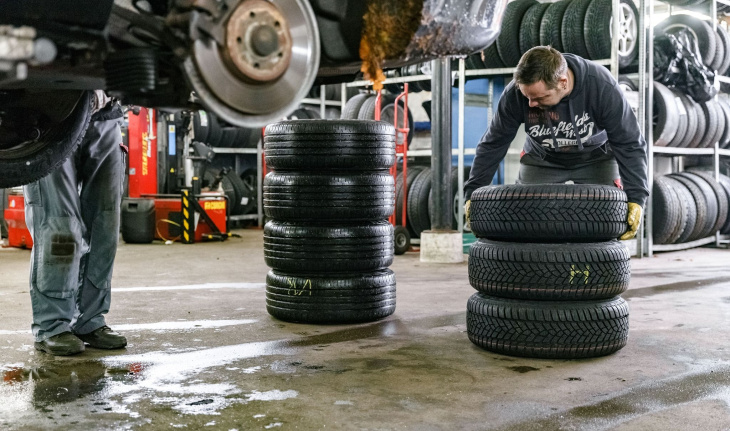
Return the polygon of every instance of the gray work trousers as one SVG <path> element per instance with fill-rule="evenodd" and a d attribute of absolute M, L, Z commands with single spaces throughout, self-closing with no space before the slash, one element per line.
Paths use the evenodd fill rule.
<path fill-rule="evenodd" d="M 110 283 L 119 234 L 120 210 L 124 168 L 120 119 L 111 120 L 91 122 L 79 147 L 60 167 L 45 177 L 24 187 L 26 223 L 33 238 L 30 272 L 30 291 L 33 315 L 32 330 L 37 342 L 64 332 L 71 331 L 81 334 L 88 333 L 105 325 L 104 315 L 110 310 Z"/>
<path fill-rule="evenodd" d="M 521 163 L 518 177 L 515 183 L 520 184 L 563 183 L 570 181 L 576 184 L 593 184 L 612 185 L 623 189 L 616 160 L 610 156 L 591 163 L 584 163 L 572 168 L 568 168 L 559 165 L 541 161 L 540 165 L 528 163 Z M 532 156 L 530 155 L 524 155 L 523 158 Z"/>

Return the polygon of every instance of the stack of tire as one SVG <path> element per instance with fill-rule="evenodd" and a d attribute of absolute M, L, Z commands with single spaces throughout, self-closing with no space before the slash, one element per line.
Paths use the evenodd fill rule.
<path fill-rule="evenodd" d="M 698 103 L 677 88 L 669 88 L 658 82 L 654 82 L 653 127 L 654 145 L 666 147 L 701 148 L 712 148 L 717 142 L 720 148 L 730 148 L 730 99 L 724 94 L 713 100 Z"/>
<path fill-rule="evenodd" d="M 191 113 L 191 118 L 193 129 L 193 140 L 204 143 L 212 147 L 227 148 L 256 148 L 260 138 L 260 129 L 253 129 L 230 126 L 220 121 L 213 112 L 200 110 Z"/>
<path fill-rule="evenodd" d="M 272 268 L 266 279 L 267 310 L 272 316 L 285 321 L 308 323 L 349 323 L 373 321 L 392 314 L 395 309 L 395 275 L 388 268 L 394 259 L 393 227 L 387 220 L 393 211 L 395 189 L 393 176 L 387 171 L 395 162 L 394 128 L 383 122 L 351 120 L 292 120 L 266 126 L 264 141 L 266 164 L 272 170 L 264 180 L 264 212 L 269 219 L 264 228 L 264 254 L 267 265 Z"/>
<path fill-rule="evenodd" d="M 468 57 L 467 66 L 471 68 L 496 68 L 516 66 L 522 54 L 534 46 L 543 45 L 550 45 L 561 52 L 576 54 L 586 59 L 599 60 L 609 58 L 611 54 L 612 14 L 612 0 L 562 0 L 551 3 L 541 3 L 534 0 L 514 0 L 508 4 L 502 19 L 501 31 L 496 41 L 482 52 Z M 620 0 L 619 21 L 620 19 L 619 67 L 629 66 L 638 56 L 638 12 L 633 0 Z"/>
<path fill-rule="evenodd" d="M 730 234 L 730 177 L 720 174 L 719 183 L 709 171 L 694 170 L 671 174 L 655 178 L 652 191 L 653 225 L 652 237 L 655 244 L 681 244 L 714 236 L 718 231 L 722 234 Z"/>
<path fill-rule="evenodd" d="M 628 305 L 619 295 L 627 289 L 630 277 L 630 255 L 625 246 L 615 239 L 626 230 L 627 201 L 625 193 L 617 188 L 595 185 L 544 184 L 530 185 L 487 186 L 476 190 L 471 197 L 471 229 L 479 239 L 469 250 L 469 282 L 478 292 L 467 301 L 467 334 L 473 343 L 487 350 L 508 355 L 541 358 L 583 358 L 607 355 L 624 347 L 628 338 Z"/>

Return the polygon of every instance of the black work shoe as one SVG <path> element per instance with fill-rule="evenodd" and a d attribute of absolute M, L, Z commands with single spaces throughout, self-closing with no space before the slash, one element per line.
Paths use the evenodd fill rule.
<path fill-rule="evenodd" d="M 92 347 L 100 349 L 119 349 L 124 347 L 127 345 L 127 341 L 125 337 L 115 332 L 107 326 L 103 326 L 87 334 L 76 334 L 82 341 L 88 344 Z"/>
<path fill-rule="evenodd" d="M 40 351 L 59 356 L 67 356 L 77 354 L 83 352 L 85 348 L 83 341 L 70 332 L 64 332 L 39 342 L 35 342 L 35 348 Z"/>

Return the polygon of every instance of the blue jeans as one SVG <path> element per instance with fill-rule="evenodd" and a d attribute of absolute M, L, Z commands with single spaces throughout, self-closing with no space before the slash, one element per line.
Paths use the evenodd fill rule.
<path fill-rule="evenodd" d="M 60 167 L 45 177 L 24 187 L 26 223 L 34 241 L 31 258 L 30 288 L 33 316 L 32 329 L 37 342 L 64 332 L 71 331 L 82 334 L 88 333 L 105 325 L 104 316 L 110 308 L 110 285 L 119 232 L 121 198 L 124 173 L 124 156 L 120 145 L 122 141 L 119 119 L 91 122 L 79 147 Z"/>

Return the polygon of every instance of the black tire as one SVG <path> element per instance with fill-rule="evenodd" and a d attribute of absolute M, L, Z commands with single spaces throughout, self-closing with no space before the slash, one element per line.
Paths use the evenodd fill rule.
<path fill-rule="evenodd" d="M 725 75 L 730 67 L 730 55 L 727 54 L 730 53 L 730 35 L 723 27 L 718 25 L 716 28 L 717 35 L 720 42 L 717 49 L 722 51 L 724 54 L 722 58 L 722 61 L 717 71 L 718 75 Z"/>
<path fill-rule="evenodd" d="M 53 99 L 57 97 L 67 103 L 68 115 L 62 120 L 55 122 L 42 115 L 38 119 L 34 126 L 41 133 L 38 138 L 20 143 L 0 142 L 0 188 L 8 188 L 27 184 L 44 177 L 64 163 L 78 147 L 84 137 L 90 121 L 91 113 L 92 93 L 87 91 L 80 92 L 68 92 L 62 97 L 52 93 L 47 99 L 41 94 L 37 96 L 43 100 Z M 11 133 L 15 132 L 10 127 L 0 129 L 0 134 Z"/>
<path fill-rule="evenodd" d="M 218 117 L 212 112 L 207 111 L 208 123 L 208 132 L 205 143 L 213 147 L 218 147 L 220 140 L 222 136 L 222 129 L 218 121 Z"/>
<path fill-rule="evenodd" d="M 717 105 L 719 106 L 722 113 L 725 121 L 726 127 L 723 128 L 722 133 L 719 140 L 719 148 L 726 148 L 730 143 L 730 107 L 726 99 L 718 99 Z"/>
<path fill-rule="evenodd" d="M 730 203 L 730 178 L 720 173 L 719 181 L 721 185 L 725 192 L 727 198 Z M 725 235 L 730 233 L 730 215 L 726 220 L 723 226 L 721 227 L 720 232 Z"/>
<path fill-rule="evenodd" d="M 564 52 L 576 54 L 587 59 L 591 58 L 587 50 L 584 34 L 584 22 L 587 9 L 593 0 L 573 0 L 566 10 L 564 14 L 561 26 L 561 35 Z"/>
<path fill-rule="evenodd" d="M 417 236 L 412 226 L 410 221 L 408 221 L 407 209 L 408 205 L 407 199 L 412 189 L 413 183 L 418 175 L 424 168 L 420 166 L 409 166 L 407 169 L 407 179 L 406 208 L 406 218 L 407 220 L 406 225 L 412 239 Z M 403 204 L 403 188 L 402 173 L 397 176 L 396 199 L 395 208 L 396 206 L 396 225 L 402 225 L 402 217 L 404 205 Z"/>
<path fill-rule="evenodd" d="M 667 146 L 674 138 L 677 132 L 679 120 L 673 93 L 664 85 L 655 81 L 654 86 L 653 121 L 653 127 L 654 145 L 659 146 Z"/>
<path fill-rule="evenodd" d="M 612 0 L 592 0 L 586 11 L 583 27 L 586 49 L 591 59 L 597 60 L 610 58 L 612 44 Z M 620 25 L 621 30 L 625 29 L 632 34 L 622 34 L 618 36 L 620 39 L 618 55 L 619 55 L 619 68 L 628 67 L 637 58 L 639 45 L 638 30 L 638 22 L 639 14 L 633 0 L 621 0 L 619 16 L 624 25 Z"/>
<path fill-rule="evenodd" d="M 671 188 L 672 195 L 673 193 L 675 209 L 677 214 L 676 222 L 670 227 L 670 232 L 666 242 L 668 244 L 672 244 L 677 242 L 687 228 L 688 214 L 685 202 L 682 200 L 684 195 L 680 193 L 682 184 L 678 182 L 673 178 L 668 176 L 664 177 L 667 185 Z"/>
<path fill-rule="evenodd" d="M 496 41 L 482 51 L 481 55 L 482 61 L 486 68 L 502 68 L 506 67 L 504 63 L 500 57 L 497 48 Z"/>
<path fill-rule="evenodd" d="M 348 275 L 329 277 L 318 274 L 307 275 L 301 274 L 294 275 L 272 270 L 266 275 L 266 296 L 267 310 L 273 317 L 290 322 L 318 324 L 336 324 L 370 322 L 387 316 L 395 312 L 396 290 L 395 274 L 390 270 L 386 269 L 381 271 L 360 274 L 352 276 Z"/>
<path fill-rule="evenodd" d="M 708 148 L 714 146 L 714 139 L 717 134 L 720 120 L 718 111 L 715 105 L 712 101 L 700 102 L 699 105 L 701 108 L 706 122 L 705 129 L 698 132 L 702 134 L 702 138 L 699 143 L 699 148 Z"/>
<path fill-rule="evenodd" d="M 234 146 L 239 133 L 239 129 L 234 127 L 225 127 L 221 129 L 221 137 L 217 145 L 218 147 L 225 148 L 229 148 Z"/>
<path fill-rule="evenodd" d="M 371 95 L 367 98 L 366 98 L 361 107 L 357 117 L 358 120 L 375 120 L 375 111 L 377 99 L 377 95 Z"/>
<path fill-rule="evenodd" d="M 637 83 L 626 75 L 619 75 L 618 80 L 617 79 L 620 88 L 621 87 L 624 92 L 631 91 L 638 91 L 638 87 Z"/>
<path fill-rule="evenodd" d="M 687 118 L 687 128 L 683 137 L 677 146 L 679 147 L 688 148 L 697 134 L 699 125 L 695 103 L 685 94 L 681 92 L 678 92 L 678 96 L 682 103 L 682 107 L 684 110 L 684 114 Z"/>
<path fill-rule="evenodd" d="M 717 197 L 713 189 L 707 181 L 691 172 L 681 172 L 671 175 L 674 177 L 681 176 L 690 180 L 701 190 L 707 210 L 705 219 L 696 221 L 699 223 L 704 223 L 701 235 L 698 239 L 704 238 L 714 234 L 715 230 L 714 228 L 718 220 L 719 210 Z"/>
<path fill-rule="evenodd" d="M 274 219 L 290 221 L 307 220 L 336 220 L 349 221 L 386 219 L 393 213 L 395 197 L 394 178 L 387 172 L 355 174 L 339 173 L 328 174 L 285 172 L 271 172 L 264 178 L 263 193 L 264 212 L 266 216 Z"/>
<path fill-rule="evenodd" d="M 596 242 L 616 239 L 627 230 L 626 220 L 627 208 L 626 194 L 620 189 L 608 186 L 581 184 L 516 184 L 503 186 L 486 186 L 478 189 L 471 195 L 471 229 L 477 237 L 498 240 L 522 242 Z"/>
<path fill-rule="evenodd" d="M 416 237 L 420 237 L 421 232 L 431 229 L 431 224 L 429 210 L 429 198 L 431 187 L 431 168 L 424 168 L 413 181 L 413 186 L 409 188 L 409 193 L 407 197 L 407 215 L 408 221 Z"/>
<path fill-rule="evenodd" d="M 407 228 L 403 226 L 396 225 L 394 229 L 394 255 L 402 255 L 410 249 L 410 235 Z"/>
<path fill-rule="evenodd" d="M 381 121 L 395 125 L 395 104 L 394 99 L 383 102 L 385 103 L 381 109 Z M 409 129 L 406 138 L 407 146 L 409 146 L 412 141 L 414 134 L 414 123 L 411 110 L 409 108 L 405 125 Z M 404 108 L 402 98 L 398 105 L 398 119 L 399 127 L 403 125 Z M 399 131 L 396 131 L 396 143 L 402 143 L 403 137 L 403 132 Z"/>
<path fill-rule="evenodd" d="M 696 37 L 700 52 L 701 60 L 709 68 L 714 60 L 717 42 L 717 39 L 711 26 L 706 22 L 698 18 L 684 14 L 672 15 L 658 24 L 654 29 L 654 34 L 659 35 L 663 33 L 671 33 L 678 30 L 689 29 Z"/>
<path fill-rule="evenodd" d="M 226 195 L 229 215 L 234 215 L 243 214 L 243 207 L 242 203 L 246 188 L 243 182 L 237 174 L 231 170 L 221 177 L 221 183 L 224 194 Z M 220 173 L 219 169 L 206 167 L 202 176 L 202 187 L 211 187 L 217 177 Z"/>
<path fill-rule="evenodd" d="M 532 47 L 540 45 L 540 31 L 541 21 L 546 9 L 552 4 L 549 3 L 535 3 L 525 13 L 522 19 L 520 26 L 519 41 L 520 53 L 523 54 Z"/>
<path fill-rule="evenodd" d="M 720 230 L 724 225 L 728 217 L 728 213 L 729 209 L 728 200 L 722 185 L 715 180 L 713 175 L 705 171 L 693 170 L 690 173 L 694 174 L 702 178 L 713 190 L 717 204 L 717 219 L 712 228 L 710 235 L 711 235 Z"/>
<path fill-rule="evenodd" d="M 258 173 L 256 169 L 247 169 L 241 173 L 240 178 L 243 184 L 243 196 L 242 200 L 243 210 L 243 214 L 248 214 L 257 212 L 258 204 L 258 185 L 257 183 Z"/>
<path fill-rule="evenodd" d="M 529 300 L 562 301 L 608 299 L 620 294 L 627 289 L 630 278 L 630 253 L 623 243 L 616 241 L 593 243 L 574 243 L 552 244 L 498 242 L 480 239 L 470 247 L 468 266 L 470 284 L 477 290 L 487 295 L 505 298 Z"/>
<path fill-rule="evenodd" d="M 392 264 L 394 250 L 392 225 L 386 221 L 370 222 L 362 222 L 358 224 L 307 224 L 270 220 L 264 227 L 264 255 L 266 264 L 276 270 L 299 273 L 348 273 L 379 270 L 388 267 Z"/>
<path fill-rule="evenodd" d="M 714 100 L 707 102 L 712 104 L 717 114 L 718 122 L 718 126 L 715 134 L 709 146 L 713 148 L 716 142 L 719 144 L 725 131 L 727 124 L 725 113 L 720 104 L 720 103 Z"/>
<path fill-rule="evenodd" d="M 714 34 L 716 41 L 716 45 L 715 54 L 712 62 L 709 67 L 712 72 L 717 73 L 722 65 L 725 59 L 725 51 L 724 40 L 720 37 L 719 31 L 716 30 Z M 720 27 L 719 25 L 716 27 Z"/>
<path fill-rule="evenodd" d="M 710 226 L 706 226 L 707 220 L 707 201 L 701 189 L 691 180 L 685 177 L 674 174 L 667 175 L 683 185 L 688 191 L 690 193 L 691 199 L 690 203 L 692 203 L 695 209 L 694 212 L 696 214 L 694 224 L 690 227 L 690 231 L 688 235 L 682 234 L 683 242 L 693 241 L 702 238 L 704 231 L 709 230 Z"/>
<path fill-rule="evenodd" d="M 501 30 L 496 42 L 497 50 L 502 61 L 507 67 L 515 67 L 520 60 L 521 54 L 519 43 L 520 35 L 520 27 L 523 16 L 530 7 L 537 4 L 536 0 L 513 0 L 507 4 L 502 20 Z"/>
<path fill-rule="evenodd" d="M 656 177 L 654 181 L 652 193 L 653 229 L 652 239 L 655 244 L 668 244 L 673 233 L 674 233 L 679 222 L 680 212 L 678 198 L 669 178 L 665 177 Z"/>
<path fill-rule="evenodd" d="M 541 20 L 540 31 L 540 45 L 549 45 L 562 53 L 564 50 L 562 39 L 562 22 L 565 11 L 570 4 L 570 0 L 561 0 L 549 5 Z"/>
<path fill-rule="evenodd" d="M 693 196 L 688 187 L 675 179 L 672 185 L 674 188 L 679 200 L 680 208 L 683 212 L 685 222 L 680 234 L 674 242 L 675 243 L 683 243 L 688 241 L 697 225 L 697 208 Z"/>
<path fill-rule="evenodd" d="M 672 147 L 678 147 L 683 143 L 687 133 L 688 123 L 688 117 L 684 109 L 684 105 L 681 99 L 682 93 L 678 90 L 674 89 L 670 89 L 673 95 L 673 106 L 676 111 L 677 124 L 677 128 L 673 138 L 668 142 L 667 146 Z"/>
<path fill-rule="evenodd" d="M 490 351 L 506 355 L 538 358 L 561 359 L 587 358 L 607 355 L 616 352 L 625 346 L 628 340 L 629 320 L 629 305 L 620 297 L 604 300 L 565 302 L 529 301 L 497 298 L 488 296 L 478 292 L 468 299 L 466 320 L 468 337 L 476 345 Z"/>
<path fill-rule="evenodd" d="M 297 121 L 286 121 L 267 126 L 264 139 L 266 165 L 274 170 L 299 170 L 310 171 L 333 170 L 366 170 L 389 169 L 395 163 L 395 131 L 393 126 L 383 122 L 352 120 L 301 120 Z"/>
<path fill-rule="evenodd" d="M 196 111 L 192 114 L 193 128 L 193 137 L 194 141 L 203 142 L 207 142 L 207 137 L 210 129 L 209 124 L 210 119 L 206 111 Z"/>
<path fill-rule="evenodd" d="M 342 119 L 348 119 L 353 120 L 357 119 L 362 106 L 365 101 L 370 97 L 370 93 L 361 93 L 354 96 L 347 101 L 342 111 Z"/>
<path fill-rule="evenodd" d="M 705 130 L 707 126 L 707 122 L 704 111 L 700 105 L 692 99 L 688 97 L 689 102 L 690 102 L 695 113 L 695 116 L 697 120 L 697 126 L 696 133 L 692 136 L 688 145 L 689 148 L 698 148 L 702 140 Z"/>

